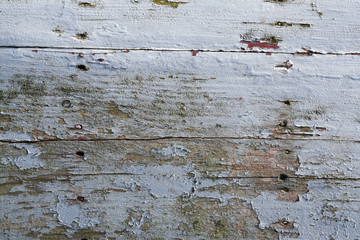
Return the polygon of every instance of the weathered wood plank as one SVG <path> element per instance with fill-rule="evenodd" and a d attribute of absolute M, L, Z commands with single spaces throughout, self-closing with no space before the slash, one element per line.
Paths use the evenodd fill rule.
<path fill-rule="evenodd" d="M 1 140 L 71 139 L 98 139 L 178 137 L 222 137 L 247 138 L 322 139 L 359 140 L 360 113 L 358 108 L 360 83 L 358 69 L 360 59 L 356 56 L 310 56 L 274 55 L 227 53 L 198 53 L 195 57 L 187 52 L 153 52 L 133 51 L 128 53 L 118 52 L 83 51 L 82 53 L 41 50 L 32 51 L 28 49 L 9 50 L 2 49 L 0 81 L 2 88 L 0 93 L 1 103 Z M 294 65 L 290 68 L 281 65 L 288 60 Z"/>
<path fill-rule="evenodd" d="M 78 1 L 70 0 L 58 1 L 54 0 L 44 1 L 1 1 L 0 26 L 1 45 L 6 46 L 81 47 L 147 48 L 204 49 L 221 50 L 233 50 L 250 49 L 247 44 L 240 41 L 253 41 L 257 40 L 263 42 L 262 48 L 256 47 L 252 50 L 262 50 L 292 52 L 300 51 L 304 48 L 322 52 L 358 52 L 359 48 L 354 41 L 360 38 L 360 34 L 358 30 L 360 2 L 356 0 L 342 2 L 327 0 L 303 0 L 267 1 L 259 0 L 249 1 L 241 0 L 237 1 L 227 0 L 188 0 L 179 4 L 173 1 L 161 0 L 124 0 Z"/>
<path fill-rule="evenodd" d="M 355 40 L 360 38 L 358 10 L 360 6 L 358 1 L 263 0 L 245 1 L 188 0 L 181 2 L 163 0 L 35 1 L 11 0 L 0 3 L 0 239 L 7 239 L 241 239 L 359 239 L 360 233 L 360 166 L 359 103 L 360 97 L 359 50 Z"/>
<path fill-rule="evenodd" d="M 80 176 L 70 175 L 63 179 L 38 179 L 34 181 L 17 177 L 2 179 L 0 200 L 3 206 L 0 212 L 2 220 L 0 224 L 2 231 L 0 236 L 4 239 L 146 239 L 152 238 L 163 239 L 292 239 L 296 238 L 309 239 L 315 237 L 321 239 L 356 239 L 360 234 L 358 226 L 359 215 L 360 181 L 318 180 L 310 180 L 304 185 L 304 180 L 298 179 L 288 180 L 305 187 L 295 202 L 279 200 L 279 196 L 272 192 L 265 178 L 261 187 L 256 189 L 248 185 L 259 179 L 226 179 L 208 180 L 195 175 L 189 166 L 162 165 L 157 167 L 146 166 L 137 170 L 147 172 L 143 177 L 128 175 L 104 175 Z"/>
<path fill-rule="evenodd" d="M 33 144 L 16 143 L 12 144 L 0 144 L 0 152 L 2 152 L 0 168 L 3 177 L 17 176 L 24 178 L 36 178 L 41 177 L 55 179 L 64 177 L 65 178 L 70 174 L 78 175 L 117 174 L 143 175 L 142 168 L 160 165 L 180 166 L 190 164 L 199 176 L 207 178 L 273 178 L 276 183 L 278 179 L 283 180 L 290 178 L 305 178 L 309 179 L 318 178 L 354 179 L 360 178 L 359 164 L 360 158 L 359 142 L 319 141 L 312 141 L 244 140 L 194 140 L 189 139 L 185 140 L 131 141 L 126 141 L 44 142 Z"/>

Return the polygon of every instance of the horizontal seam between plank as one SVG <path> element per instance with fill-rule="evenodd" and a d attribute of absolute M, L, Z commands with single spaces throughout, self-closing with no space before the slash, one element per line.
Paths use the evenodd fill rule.
<path fill-rule="evenodd" d="M 266 54 L 299 55 L 304 55 L 308 56 L 315 55 L 341 55 L 339 56 L 349 55 L 351 56 L 356 55 L 360 56 L 360 52 L 326 52 L 314 51 L 310 50 L 298 52 L 285 52 L 277 51 L 279 52 L 267 51 L 257 51 L 235 50 L 222 50 L 200 49 L 186 49 L 164 48 L 120 48 L 98 47 L 60 47 L 38 46 L 0 46 L 0 48 L 5 49 L 32 49 L 35 51 L 39 51 L 35 49 L 41 49 L 45 52 L 68 53 L 74 54 L 74 52 L 70 52 L 52 51 L 51 50 L 77 50 L 112 51 L 124 52 L 128 53 L 130 51 L 137 51 L 160 52 L 192 52 L 196 51 L 196 53 L 202 52 L 203 53 L 248 53 L 257 54 L 255 53 Z M 75 54 L 81 54 L 80 52 Z M 49 50 L 51 51 L 45 51 Z"/>
<path fill-rule="evenodd" d="M 93 139 L 51 139 L 39 140 L 41 139 L 35 140 L 0 140 L 0 143 L 10 143 L 8 144 L 17 143 L 34 143 L 57 142 L 97 142 L 116 141 L 121 142 L 132 141 L 136 142 L 137 141 L 141 142 L 142 141 L 156 141 L 167 140 L 171 141 L 194 140 L 254 140 L 277 141 L 324 141 L 345 142 L 349 142 L 360 143 L 360 140 L 348 139 L 342 139 L 322 138 L 314 139 L 302 138 L 304 139 L 298 138 L 267 138 L 245 137 L 158 137 L 154 138 L 115 138 Z"/>
<path fill-rule="evenodd" d="M 21 176 L 23 177 L 22 181 L 31 181 L 33 180 L 40 181 L 42 176 L 45 180 L 47 176 L 52 176 L 53 180 L 62 181 L 68 181 L 68 179 L 54 179 L 57 178 L 73 177 L 90 176 L 122 176 L 126 175 L 131 176 L 144 176 L 147 174 L 140 174 L 132 173 L 120 172 L 118 173 L 74 173 L 76 174 L 69 173 L 65 175 L 54 175 L 50 173 L 47 175 L 25 176 Z M 360 178 L 349 178 L 327 177 L 305 176 L 288 176 L 287 179 L 289 180 L 279 180 L 279 182 L 286 183 L 290 180 L 305 180 L 303 181 L 312 180 L 317 180 L 352 181 L 360 181 Z M 236 176 L 230 177 L 222 176 L 224 177 L 214 176 L 199 176 L 199 178 L 208 179 L 245 179 L 278 179 L 278 176 Z M 9 178 L 5 176 L 0 176 L 0 179 L 5 178 Z M 26 177 L 30 177 L 26 179 Z"/>

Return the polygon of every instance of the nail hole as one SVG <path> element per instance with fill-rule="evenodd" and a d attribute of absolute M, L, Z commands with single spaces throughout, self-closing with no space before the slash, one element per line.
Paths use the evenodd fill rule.
<path fill-rule="evenodd" d="M 282 127 L 286 127 L 288 123 L 287 120 L 282 120 L 284 121 L 280 121 L 279 126 Z"/>
<path fill-rule="evenodd" d="M 77 201 L 84 202 L 85 200 L 86 199 L 82 196 L 78 196 L 77 199 Z"/>
<path fill-rule="evenodd" d="M 71 102 L 69 100 L 66 100 L 62 101 L 62 106 L 66 108 L 72 107 L 71 106 Z"/>
<path fill-rule="evenodd" d="M 85 155 L 83 151 L 78 151 L 77 150 L 76 155 L 80 157 L 84 157 L 84 155 Z"/>
<path fill-rule="evenodd" d="M 280 174 L 279 177 L 279 179 L 284 181 L 289 177 L 285 174 Z"/>
<path fill-rule="evenodd" d="M 282 102 L 287 105 L 291 105 L 291 104 L 290 100 L 286 100 Z"/>
<path fill-rule="evenodd" d="M 76 129 L 82 129 L 83 128 L 82 125 L 78 124 L 77 124 L 73 127 Z"/>
<path fill-rule="evenodd" d="M 289 150 L 285 150 L 285 154 L 290 154 L 292 152 Z"/>
<path fill-rule="evenodd" d="M 77 68 L 82 71 L 86 71 L 90 70 L 89 67 L 86 66 L 82 64 L 78 65 L 76 65 Z"/>

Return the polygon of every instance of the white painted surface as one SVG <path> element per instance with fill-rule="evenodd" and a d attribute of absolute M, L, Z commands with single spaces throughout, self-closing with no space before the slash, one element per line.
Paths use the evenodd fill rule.
<path fill-rule="evenodd" d="M 3 124 L 10 129 L 15 129 L 21 126 L 22 131 L 42 140 L 45 136 L 38 136 L 34 130 L 43 131 L 47 137 L 64 139 L 94 136 L 101 139 L 116 138 L 197 137 L 243 137 L 280 138 L 354 140 L 359 140 L 360 114 L 358 109 L 360 83 L 358 71 L 360 60 L 358 56 L 337 56 L 325 55 L 304 56 L 276 54 L 269 56 L 262 54 L 216 53 L 198 53 L 195 57 L 189 52 L 161 52 L 131 51 L 127 53 L 115 53 L 103 51 L 98 55 L 90 55 L 99 51 L 82 51 L 84 56 L 56 50 L 40 50 L 36 53 L 28 49 L 1 49 L 4 56 L 0 61 L 2 66 L 1 76 L 6 106 L 2 112 L 13 120 Z M 283 72 L 274 67 L 290 59 L 295 66 Z M 81 71 L 75 67 L 82 64 L 88 66 L 90 71 Z M 279 128 L 279 122 L 288 120 L 288 127 Z M 61 104 L 65 100 L 71 100 L 71 107 L 65 107 Z M 118 116 L 112 110 L 115 106 L 123 114 Z M 84 129 L 78 130 L 73 127 L 80 123 Z M 283 104 L 287 99 L 291 105 Z M 36 119 L 32 116 L 36 111 Z"/>
<path fill-rule="evenodd" d="M 359 2 L 354 0 L 339 2 L 327 0 L 309 1 L 290 0 L 282 3 L 274 1 L 188 0 L 181 3 L 149 0 L 41 1 L 9 0 L 0 3 L 0 219 L 0 239 L 143 239 L 158 237 L 168 239 L 358 239 L 360 235 L 359 182 L 360 77 L 359 72 Z"/>
<path fill-rule="evenodd" d="M 23 170 L 35 168 L 40 168 L 44 166 L 44 162 L 39 159 L 39 156 L 42 152 L 37 148 L 33 146 L 24 144 L 14 144 L 13 146 L 16 148 L 21 149 L 25 149 L 27 153 L 26 155 L 21 156 L 14 158 L 9 158 L 11 157 L 5 158 L 1 158 L 1 163 L 6 165 L 10 164 L 15 165 L 21 170 Z"/>
<path fill-rule="evenodd" d="M 128 0 L 117 1 L 113 0 L 88 1 L 96 7 L 79 7 L 79 1 L 65 0 L 60 2 L 55 0 L 46 1 L 2 1 L 1 11 L 0 32 L 2 39 L 2 45 L 21 46 L 73 47 L 149 48 L 202 49 L 221 50 L 239 50 L 248 46 L 239 42 L 248 36 L 251 40 L 264 38 L 269 35 L 274 35 L 283 40 L 276 51 L 293 52 L 300 51 L 304 48 L 322 52 L 358 52 L 359 48 L 355 41 L 360 38 L 358 27 L 360 3 L 356 0 L 341 2 L 329 0 L 295 0 L 280 4 L 258 0 L 251 1 L 241 0 L 237 1 L 229 0 L 189 0 L 187 4 L 181 4 L 176 8 L 154 4 L 151 0 L 134 1 Z M 88 40 L 84 41 L 76 39 L 76 34 L 88 32 Z M 293 26 L 271 26 L 277 22 L 293 23 Z M 302 27 L 297 24 L 310 24 L 310 28 Z M 246 22 L 255 24 L 244 24 Z"/>

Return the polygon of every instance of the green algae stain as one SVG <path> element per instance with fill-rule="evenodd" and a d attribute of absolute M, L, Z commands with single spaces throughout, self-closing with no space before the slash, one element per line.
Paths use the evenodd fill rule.
<path fill-rule="evenodd" d="M 176 8 L 181 4 L 186 4 L 186 2 L 174 2 L 167 0 L 153 0 L 153 3 L 157 5 L 161 5 L 170 6 L 174 8 Z"/>

